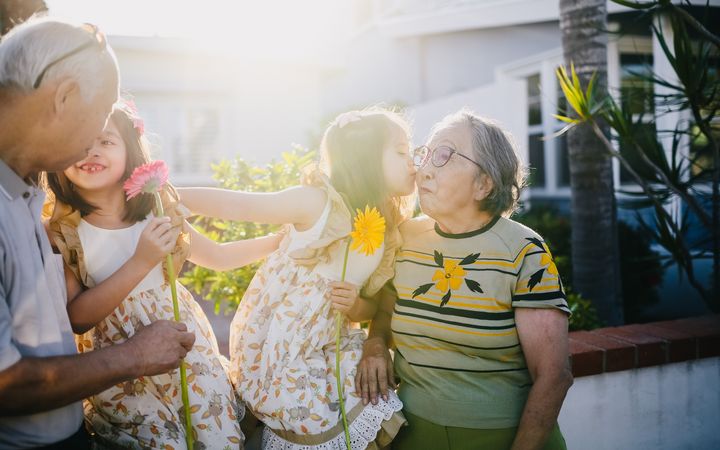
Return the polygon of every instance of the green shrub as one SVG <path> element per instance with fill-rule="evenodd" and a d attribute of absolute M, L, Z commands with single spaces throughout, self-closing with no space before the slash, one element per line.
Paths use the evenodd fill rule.
<path fill-rule="evenodd" d="M 231 161 L 225 160 L 213 166 L 214 176 L 222 188 L 256 192 L 276 191 L 300 184 L 301 168 L 314 160 L 316 153 L 296 145 L 291 151 L 283 153 L 280 161 L 272 161 L 264 167 L 253 166 L 239 157 Z M 260 263 L 254 263 L 232 271 L 217 272 L 189 264 L 189 269 L 184 272 L 180 280 L 183 284 L 206 300 L 214 302 L 216 314 L 234 311 L 242 298 Z M 198 231 L 219 242 L 224 242 L 263 236 L 279 230 L 280 226 L 245 222 L 229 222 L 211 218 L 197 217 L 193 223 Z"/>
<path fill-rule="evenodd" d="M 582 298 L 579 294 L 572 291 L 571 283 L 572 271 L 570 241 L 571 228 L 569 219 L 557 212 L 554 208 L 546 206 L 536 206 L 515 216 L 515 220 L 535 230 L 546 242 L 552 254 L 565 290 L 569 307 L 572 313 L 569 323 L 570 330 L 588 330 L 600 327 L 603 325 L 598 316 L 596 310 L 590 300 Z"/>
<path fill-rule="evenodd" d="M 618 221 L 618 235 L 620 250 L 620 268 L 622 280 L 622 291 L 626 322 L 632 323 L 642 319 L 642 313 L 645 308 L 657 302 L 659 297 L 657 287 L 662 282 L 663 269 L 658 252 L 651 249 L 651 236 L 641 230 L 622 221 Z M 552 253 L 568 297 L 568 302 L 573 314 L 570 320 L 570 329 L 590 329 L 602 326 L 591 301 L 572 291 L 571 226 L 569 219 L 550 206 L 537 205 L 513 218 L 538 232 L 546 241 Z"/>

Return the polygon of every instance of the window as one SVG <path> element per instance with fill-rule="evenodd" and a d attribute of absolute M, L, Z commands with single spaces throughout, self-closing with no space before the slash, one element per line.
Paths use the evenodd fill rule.
<path fill-rule="evenodd" d="M 212 182 L 212 170 L 211 165 L 224 156 L 222 150 L 223 129 L 221 103 L 217 101 L 188 97 L 182 98 L 170 98 L 166 95 L 149 94 L 136 97 L 140 111 L 146 122 L 147 137 L 151 144 L 151 153 L 153 158 L 162 159 L 169 165 L 172 182 L 180 185 L 191 184 L 204 184 Z"/>
<path fill-rule="evenodd" d="M 542 139 L 543 135 L 542 112 L 542 102 L 540 84 L 540 74 L 535 74 L 527 77 L 528 115 L 528 144 L 529 164 L 530 168 L 528 182 L 529 186 L 533 188 L 542 188 L 546 186 L 545 150 L 545 143 Z"/>
<path fill-rule="evenodd" d="M 625 44 L 621 45 L 619 57 L 619 85 L 620 103 L 625 113 L 631 114 L 633 122 L 639 124 L 635 130 L 635 139 L 641 142 L 649 140 L 656 140 L 654 87 L 652 82 L 644 78 L 653 74 L 653 60 L 652 49 L 647 47 L 644 43 L 645 39 L 638 37 L 629 38 Z M 645 167 L 635 149 L 625 143 L 620 142 L 619 151 L 641 176 L 652 177 L 650 169 Z M 621 164 L 619 170 L 619 180 L 621 184 L 629 184 L 635 182 L 632 176 Z"/>
<path fill-rule="evenodd" d="M 182 135 L 180 149 L 182 156 L 173 160 L 173 169 L 179 173 L 186 173 L 201 172 L 211 173 L 211 163 L 217 162 L 219 127 L 219 114 L 217 110 L 212 108 L 199 108 L 197 109 L 187 109 L 184 113 L 184 131 Z"/>
<path fill-rule="evenodd" d="M 555 79 L 554 70 L 554 64 L 545 63 L 541 72 L 527 77 L 528 131 L 528 158 L 530 167 L 528 181 L 529 186 L 536 190 L 540 189 L 551 195 L 564 195 L 557 189 L 570 187 L 569 163 L 567 149 L 567 138 L 565 134 L 558 137 L 551 136 L 564 127 L 565 123 L 554 118 L 551 113 L 565 114 L 565 101 L 563 93 Z"/>

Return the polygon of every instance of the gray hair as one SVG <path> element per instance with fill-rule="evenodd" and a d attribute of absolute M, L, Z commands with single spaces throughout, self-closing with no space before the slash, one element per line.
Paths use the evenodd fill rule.
<path fill-rule="evenodd" d="M 445 117 L 432 128 L 431 137 L 443 129 L 460 125 L 468 127 L 472 137 L 472 157 L 480 166 L 477 176 L 478 180 L 484 173 L 493 181 L 493 188 L 486 198 L 478 203 L 479 209 L 495 215 L 510 216 L 517 208 L 521 190 L 525 185 L 527 170 L 520 162 L 514 141 L 510 134 L 494 121 L 481 117 L 469 110 L 464 109 Z"/>
<path fill-rule="evenodd" d="M 0 88 L 13 88 L 25 93 L 31 92 L 35 81 L 43 70 L 52 62 L 88 42 L 92 37 L 85 30 L 70 22 L 44 17 L 34 17 L 15 27 L 0 40 Z M 48 69 L 43 78 L 43 82 L 64 77 L 71 77 L 78 82 L 82 98 L 87 102 L 94 98 L 106 85 L 111 73 L 118 77 L 117 61 L 114 54 L 108 45 L 106 52 L 101 55 L 91 47 L 59 62 Z"/>

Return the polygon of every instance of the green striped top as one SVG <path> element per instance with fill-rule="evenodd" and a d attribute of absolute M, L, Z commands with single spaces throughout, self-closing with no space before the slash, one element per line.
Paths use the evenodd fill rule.
<path fill-rule="evenodd" d="M 399 394 L 409 412 L 440 425 L 483 429 L 517 427 L 532 382 L 519 341 L 514 319 L 514 308 L 556 308 L 569 314 L 565 294 L 550 252 L 538 234 L 521 224 L 505 218 L 497 218 L 481 229 L 472 232 L 452 235 L 442 232 L 433 220 L 423 216 L 402 224 L 403 243 L 397 258 L 394 285 L 398 295 L 391 324 L 395 346 L 395 370 L 401 381 Z"/>

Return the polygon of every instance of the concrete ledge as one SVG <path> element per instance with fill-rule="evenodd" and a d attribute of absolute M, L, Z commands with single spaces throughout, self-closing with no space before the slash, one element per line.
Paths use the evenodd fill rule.
<path fill-rule="evenodd" d="M 716 356 L 720 356 L 720 315 L 705 316 L 668 321 L 604 328 L 591 331 L 578 331 L 569 333 L 572 372 L 576 378 L 610 372 L 653 366 Z"/>

